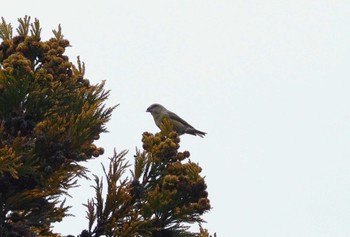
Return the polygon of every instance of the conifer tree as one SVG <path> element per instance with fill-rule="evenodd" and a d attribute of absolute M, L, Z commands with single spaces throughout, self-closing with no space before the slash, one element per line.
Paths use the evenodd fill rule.
<path fill-rule="evenodd" d="M 80 236 L 94 236 L 133 237 L 137 236 L 150 237 L 183 237 L 188 236 L 209 237 L 208 231 L 200 226 L 200 233 L 194 233 L 188 230 L 191 223 L 203 223 L 201 215 L 211 209 L 204 179 L 201 175 L 201 166 L 189 160 L 190 153 L 186 151 L 178 152 L 180 139 L 176 132 L 172 131 L 170 123 L 165 123 L 161 132 L 154 135 L 146 132 L 142 135 L 143 151 L 137 151 L 131 177 L 122 177 L 129 166 L 124 157 L 126 153 L 115 154 L 111 159 L 108 173 L 104 168 L 107 182 L 107 194 L 104 200 L 102 196 L 103 186 L 100 178 L 95 177 L 95 185 L 96 197 L 88 201 L 86 205 L 88 209 L 87 214 L 89 221 L 89 230 L 84 231 Z"/>
<path fill-rule="evenodd" d="M 105 108 L 104 103 L 110 92 L 103 90 L 104 84 L 92 85 L 84 77 L 85 68 L 78 58 L 77 67 L 64 55 L 66 48 L 70 46 L 68 40 L 64 39 L 60 26 L 53 32 L 55 36 L 47 41 L 41 41 L 41 29 L 38 19 L 31 23 L 29 17 L 19 18 L 19 25 L 16 36 L 13 36 L 13 28 L 2 19 L 0 26 L 0 37 L 2 41 L 0 45 L 0 218 L 0 236 L 52 236 L 51 223 L 62 220 L 67 214 L 68 207 L 58 199 L 62 195 L 67 193 L 68 189 L 75 186 L 77 178 L 86 177 L 86 168 L 80 164 L 104 153 L 102 148 L 96 147 L 93 142 L 99 138 L 99 134 L 106 131 L 105 124 L 109 120 L 113 108 Z"/>

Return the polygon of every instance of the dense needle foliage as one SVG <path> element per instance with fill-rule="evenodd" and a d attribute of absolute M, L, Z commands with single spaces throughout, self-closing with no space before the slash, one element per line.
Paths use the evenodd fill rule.
<path fill-rule="evenodd" d="M 58 197 L 76 184 L 76 178 L 85 176 L 86 170 L 80 163 L 103 154 L 103 149 L 95 146 L 94 141 L 99 138 L 99 134 L 106 131 L 104 125 L 109 119 L 113 108 L 105 108 L 103 104 L 109 93 L 103 90 L 103 84 L 97 85 L 90 85 L 89 81 L 84 78 L 84 65 L 78 60 L 77 67 L 73 65 L 64 54 L 65 50 L 69 45 L 69 41 L 63 38 L 60 26 L 57 31 L 53 31 L 54 37 L 47 41 L 42 41 L 40 37 L 41 28 L 37 19 L 32 24 L 29 17 L 19 19 L 19 26 L 17 30 L 17 37 L 12 35 L 12 28 L 3 18 L 0 27 L 0 37 L 2 41 L 0 45 L 0 205 L 0 236 L 21 236 L 30 234 L 51 235 L 50 223 L 61 220 L 66 215 L 68 207 L 58 201 Z"/>
<path fill-rule="evenodd" d="M 103 186 L 100 178 L 95 177 L 95 183 L 96 197 L 87 203 L 88 210 L 87 215 L 89 222 L 89 230 L 84 232 L 89 236 L 99 236 L 103 235 L 123 237 L 146 236 L 152 237 L 191 236 L 209 236 L 208 232 L 200 227 L 200 233 L 194 233 L 188 230 L 190 223 L 202 223 L 201 215 L 211 209 L 204 179 L 201 175 L 201 167 L 188 159 L 190 155 L 188 151 L 178 152 L 180 139 L 175 132 L 166 129 L 155 135 L 145 132 L 142 139 L 144 151 L 138 151 L 135 157 L 135 163 L 131 178 L 122 178 L 128 167 L 124 157 L 126 153 L 115 154 L 111 159 L 109 171 L 105 171 L 105 177 L 107 181 L 107 194 L 104 200 L 102 196 Z"/>

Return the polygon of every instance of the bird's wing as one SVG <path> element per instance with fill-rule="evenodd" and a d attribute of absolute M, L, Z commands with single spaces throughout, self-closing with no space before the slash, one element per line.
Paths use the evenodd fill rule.
<path fill-rule="evenodd" d="M 170 111 L 166 112 L 168 113 L 169 118 L 178 122 L 182 123 L 182 124 L 192 128 L 194 128 L 184 120 L 174 113 Z"/>

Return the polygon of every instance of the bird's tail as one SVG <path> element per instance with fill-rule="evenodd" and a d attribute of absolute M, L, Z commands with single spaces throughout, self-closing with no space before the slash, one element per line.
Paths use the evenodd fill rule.
<path fill-rule="evenodd" d="M 186 129 L 186 133 L 197 136 L 197 135 L 203 138 L 206 134 L 205 132 L 200 131 L 193 128 L 188 128 L 190 129 Z"/>

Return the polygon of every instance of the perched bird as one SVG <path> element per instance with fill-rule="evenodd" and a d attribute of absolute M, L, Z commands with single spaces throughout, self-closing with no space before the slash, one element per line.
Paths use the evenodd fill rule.
<path fill-rule="evenodd" d="M 175 131 L 180 135 L 185 134 L 185 133 L 193 135 L 197 135 L 201 137 L 205 136 L 206 133 L 201 131 L 197 130 L 184 120 L 174 113 L 166 109 L 166 108 L 159 104 L 153 104 L 147 108 L 146 112 L 150 112 L 152 115 L 156 124 L 159 128 L 161 128 L 161 124 L 164 118 L 168 118 L 171 123 L 172 123 L 173 129 Z"/>

